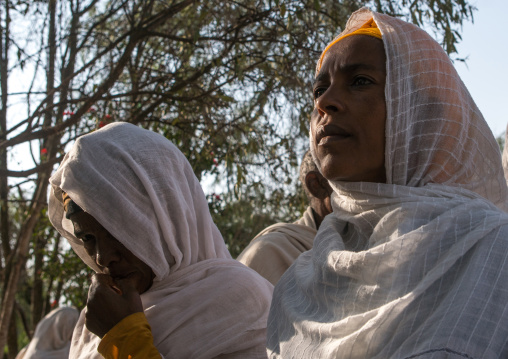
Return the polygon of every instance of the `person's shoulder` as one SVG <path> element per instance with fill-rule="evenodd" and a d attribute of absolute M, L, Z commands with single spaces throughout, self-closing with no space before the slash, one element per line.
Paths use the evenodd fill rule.
<path fill-rule="evenodd" d="M 283 242 L 287 241 L 288 235 L 283 232 L 277 231 L 272 231 L 255 238 L 251 242 L 252 246 L 258 249 L 270 248 L 276 246 L 279 242 Z"/>
<path fill-rule="evenodd" d="M 256 302 L 270 303 L 273 290 L 273 285 L 253 269 L 240 262 L 232 259 L 228 264 L 224 264 L 220 266 L 216 266 L 210 273 L 210 277 L 215 276 L 219 278 L 214 285 L 215 286 L 214 290 L 224 293 L 230 293 L 232 299 L 237 296 L 232 293 L 242 293 L 240 297 L 256 296 Z M 230 299 L 224 298 L 226 301 Z"/>
<path fill-rule="evenodd" d="M 249 258 L 254 256 L 264 260 L 269 257 L 274 256 L 279 256 L 282 254 L 286 255 L 295 251 L 299 254 L 309 249 L 306 247 L 311 247 L 311 243 L 307 245 L 303 245 L 299 243 L 302 239 L 298 241 L 289 234 L 277 231 L 278 232 L 269 232 L 253 239 L 237 258 L 241 263 L 248 264 L 244 261 L 249 261 Z"/>

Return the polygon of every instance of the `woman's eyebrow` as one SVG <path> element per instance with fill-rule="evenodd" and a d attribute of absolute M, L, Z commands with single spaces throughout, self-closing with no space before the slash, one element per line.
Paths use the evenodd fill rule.
<path fill-rule="evenodd" d="M 381 71 L 383 70 L 377 67 L 377 66 L 361 62 L 357 63 L 355 63 L 349 64 L 347 63 L 339 65 L 339 71 L 345 73 L 352 72 L 360 70 L 375 71 Z M 320 72 L 316 77 L 314 81 L 313 86 L 315 86 L 318 82 L 323 81 L 325 81 L 329 79 L 329 73 L 327 72 Z"/>
<path fill-rule="evenodd" d="M 345 63 L 347 64 L 341 64 L 339 68 L 341 72 L 352 72 L 358 70 L 364 70 L 379 71 L 378 67 L 374 65 L 363 63 L 357 63 L 349 64 Z"/>
<path fill-rule="evenodd" d="M 319 73 L 316 77 L 313 84 L 314 85 L 318 82 L 326 80 L 329 78 L 329 74 L 326 72 L 322 72 L 324 73 Z"/>

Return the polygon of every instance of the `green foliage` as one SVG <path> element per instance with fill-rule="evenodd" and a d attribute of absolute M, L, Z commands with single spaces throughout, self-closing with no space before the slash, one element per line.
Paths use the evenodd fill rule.
<path fill-rule="evenodd" d="M 42 250 L 43 265 L 40 269 L 40 273 L 34 273 L 34 278 L 40 278 L 44 283 L 45 293 L 41 293 L 45 303 L 43 316 L 50 311 L 52 306 L 59 304 L 73 306 L 79 309 L 85 307 L 90 277 L 92 272 L 75 253 L 65 239 L 64 240 L 52 226 L 47 216 L 45 209 L 33 238 L 41 237 L 45 238 L 45 244 Z M 32 250 L 35 250 L 36 246 L 35 242 L 33 242 Z M 32 281 L 28 280 L 26 284 L 30 285 Z"/>
<path fill-rule="evenodd" d="M 432 29 L 435 35 L 440 41 L 446 52 L 451 55 L 457 53 L 456 44 L 461 41 L 460 29 L 464 20 L 473 20 L 473 14 L 476 8 L 464 0 L 416 0 L 384 1 L 374 0 L 372 2 L 376 11 L 385 13 L 394 16 L 399 16 L 417 25 L 426 29 Z"/>
<path fill-rule="evenodd" d="M 215 193 L 208 196 L 210 211 L 214 221 L 221 232 L 232 256 L 236 258 L 240 253 L 257 234 L 270 225 L 279 222 L 292 222 L 301 217 L 307 206 L 307 199 L 301 186 L 297 183 L 293 187 L 283 188 L 278 188 L 265 192 L 266 187 L 259 183 L 248 188 L 248 192 L 244 193 L 235 200 L 231 194 L 226 199 Z"/>
<path fill-rule="evenodd" d="M 37 300 L 41 302 L 42 311 L 40 317 L 48 313 L 54 306 L 63 305 L 73 306 L 79 309 L 83 308 L 86 304 L 87 295 L 91 271 L 74 252 L 66 241 L 61 238 L 51 225 L 44 210 L 43 214 L 33 234 L 33 239 L 31 243 L 30 254 L 31 261 L 17 294 L 18 309 L 23 311 L 29 326 L 32 321 L 33 300 Z M 44 244 L 41 248 L 37 241 L 44 237 Z M 36 265 L 38 255 L 42 260 L 40 267 Z M 42 281 L 42 287 L 36 286 L 36 281 Z M 31 326 L 29 330 L 34 331 L 35 326 Z M 19 331 L 26 334 L 25 331 L 20 329 Z"/>
<path fill-rule="evenodd" d="M 495 138 L 500 148 L 501 152 L 503 151 L 505 144 L 505 133 L 504 133 Z"/>
<path fill-rule="evenodd" d="M 30 339 L 27 334 L 24 330 L 21 330 L 22 327 L 23 329 L 23 324 L 21 319 L 18 315 L 16 318 L 16 324 L 18 328 L 21 328 L 18 331 L 18 348 L 22 348 L 29 344 Z M 26 313 L 28 311 L 27 309 Z"/>

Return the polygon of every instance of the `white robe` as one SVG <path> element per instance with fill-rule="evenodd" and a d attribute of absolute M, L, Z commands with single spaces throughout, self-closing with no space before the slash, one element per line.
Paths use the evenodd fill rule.
<path fill-rule="evenodd" d="M 495 359 L 508 357 L 508 237 L 507 192 L 498 144 L 443 49 L 425 31 L 403 21 L 362 9 L 351 16 L 344 33 L 352 32 L 373 17 L 381 31 L 387 59 L 387 74 L 385 91 L 387 112 L 385 158 L 387 184 L 331 182 L 333 213 L 322 222 L 312 250 L 301 255 L 282 277 L 275 288 L 268 324 L 268 353 L 271 358 L 426 358 L 456 358 Z"/>

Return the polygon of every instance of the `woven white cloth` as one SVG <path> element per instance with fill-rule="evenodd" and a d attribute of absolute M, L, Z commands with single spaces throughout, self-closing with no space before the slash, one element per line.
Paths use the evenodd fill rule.
<path fill-rule="evenodd" d="M 81 241 L 74 237 L 72 223 L 66 219 L 61 199 L 61 190 L 65 191 L 84 210 L 89 213 L 121 243 L 141 260 L 151 267 L 156 276 L 152 287 L 141 295 L 144 312 L 151 327 L 156 348 L 165 358 L 212 358 L 226 353 L 232 358 L 265 358 L 266 321 L 273 286 L 252 270 L 232 259 L 217 228 L 212 220 L 202 188 L 186 158 L 172 143 L 160 135 L 126 123 L 115 123 L 78 139 L 50 181 L 53 187 L 50 195 L 49 216 L 52 223 L 69 242 L 77 254 L 93 269 L 99 269 L 85 252 Z M 86 330 L 82 314 L 73 336 L 70 358 L 100 358 L 97 348 L 100 339 Z"/>
<path fill-rule="evenodd" d="M 362 9 L 352 15 L 344 32 L 352 32 L 373 17 L 381 31 L 387 57 L 386 100 L 387 111 L 385 157 L 387 184 L 332 182 L 332 212 L 321 224 L 312 250 L 301 255 L 282 277 L 275 288 L 268 324 L 268 353 L 271 358 L 492 358 L 508 358 L 508 239 L 507 190 L 498 146 L 491 132 L 445 52 L 429 35 L 417 27 L 397 19 Z"/>
<path fill-rule="evenodd" d="M 29 344 L 24 350 L 24 354 L 20 354 L 15 358 L 20 359 L 68 359 L 72 334 L 77 321 L 78 321 L 79 313 L 77 309 L 70 307 L 62 307 L 53 310 L 44 317 L 37 325 L 32 339 Z"/>

